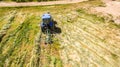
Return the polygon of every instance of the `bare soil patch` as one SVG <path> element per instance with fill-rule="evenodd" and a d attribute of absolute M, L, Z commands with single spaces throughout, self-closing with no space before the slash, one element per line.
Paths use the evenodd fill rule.
<path fill-rule="evenodd" d="M 114 21 L 116 22 L 114 23 L 120 24 L 120 2 L 118 1 L 111 1 L 107 0 L 109 1 L 104 1 L 106 5 L 105 7 L 96 7 L 92 9 L 98 12 L 100 12 L 104 14 L 108 14 L 112 16 Z"/>

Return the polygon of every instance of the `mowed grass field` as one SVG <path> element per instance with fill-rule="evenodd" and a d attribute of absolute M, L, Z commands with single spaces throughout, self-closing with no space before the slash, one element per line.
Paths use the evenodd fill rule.
<path fill-rule="evenodd" d="M 108 21 L 104 18 L 106 17 L 101 17 L 98 15 L 89 13 L 89 8 L 91 7 L 104 6 L 104 4 L 100 1 L 95 0 L 97 1 L 87 1 L 75 4 L 57 5 L 44 6 L 26 7 L 0 7 L 0 67 L 120 67 L 120 25 L 116 25 L 113 21 Z M 44 33 L 41 40 L 40 37 L 41 31 L 39 26 L 41 21 L 41 15 L 47 12 L 49 12 L 52 14 L 53 18 L 57 23 L 57 25 L 55 25 L 61 29 L 61 33 L 53 35 L 53 44 L 49 45 L 51 44 L 45 45 L 44 43 L 45 37 Z"/>

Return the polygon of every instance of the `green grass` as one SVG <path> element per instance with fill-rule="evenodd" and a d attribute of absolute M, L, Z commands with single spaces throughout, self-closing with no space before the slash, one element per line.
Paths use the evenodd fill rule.
<path fill-rule="evenodd" d="M 94 14 L 90 14 L 88 11 L 89 9 L 87 8 L 98 6 L 104 6 L 104 2 L 103 4 L 101 1 L 95 0 L 97 1 L 87 1 L 76 4 L 58 5 L 45 6 L 23 7 L 0 7 L 0 22 L 1 22 L 0 26 L 2 26 L 1 29 L 2 31 L 3 27 L 2 24 L 5 25 L 10 22 L 9 21 L 8 19 L 12 16 L 8 16 L 10 15 L 15 15 L 11 12 L 16 12 L 15 16 L 14 16 L 14 20 L 9 20 L 12 22 L 10 26 L 10 28 L 8 28 L 5 35 L 0 43 L 0 66 L 3 67 L 37 67 L 43 64 L 43 67 L 48 66 L 48 67 L 52 65 L 52 67 L 64 67 L 64 61 L 67 59 L 61 59 L 61 55 L 60 51 L 63 49 L 65 49 L 67 51 L 64 58 L 67 56 L 68 59 L 66 60 L 71 60 L 67 62 L 72 62 L 76 59 L 72 59 L 69 55 L 70 54 L 76 50 L 80 53 L 79 51 L 81 50 L 81 52 L 86 50 L 87 49 L 90 50 L 91 51 L 88 51 L 91 55 L 94 54 L 91 50 L 95 50 L 93 47 L 95 46 L 98 47 L 98 45 L 101 49 L 105 50 L 104 49 L 100 47 L 104 47 L 104 46 L 100 44 L 110 44 L 110 49 L 114 47 L 112 45 L 117 46 L 116 44 L 119 43 L 117 40 L 115 42 L 111 36 L 111 38 L 110 39 L 110 35 L 113 36 L 112 35 L 116 36 L 116 34 L 112 33 L 110 29 L 114 29 L 118 30 L 120 27 L 120 26 L 112 22 L 106 22 L 106 20 L 98 15 Z M 56 22 L 57 21 L 59 27 L 61 28 L 62 32 L 61 34 L 57 34 L 53 36 L 53 44 L 44 45 L 44 37 L 42 40 L 42 44 L 38 43 L 40 42 L 40 29 L 39 25 L 41 21 L 41 18 L 42 14 L 48 12 L 48 11 L 52 14 L 53 18 Z M 77 42 L 75 41 L 81 41 L 78 43 L 84 43 L 82 44 L 82 48 L 78 49 L 80 47 L 75 47 L 77 45 L 73 45 Z M 84 54 L 79 55 L 79 57 L 85 59 L 90 57 L 86 55 L 87 53 L 83 53 Z M 115 53 L 111 53 L 112 57 L 117 59 L 119 54 Z M 101 35 L 103 35 L 107 36 L 107 33 L 109 33 L 108 38 L 100 39 L 104 36 Z M 102 63 L 100 58 L 96 59 L 96 57 L 95 56 L 95 60 L 98 60 L 98 63 Z M 113 43 L 111 46 L 109 39 L 113 40 L 115 43 Z M 76 63 L 79 67 L 79 62 L 78 64 L 76 60 L 74 63 L 75 65 Z M 66 44 L 70 46 L 64 46 L 64 40 Z M 60 49 L 62 44 L 64 48 Z M 87 45 L 88 45 L 88 44 L 93 46 L 86 46 Z M 72 50 L 74 46 L 75 49 L 73 50 Z M 104 55 L 101 54 L 102 58 Z M 74 16 L 75 16 L 75 18 L 71 18 Z M 85 56 L 85 58 L 81 57 L 84 56 Z M 114 31 L 112 32 L 116 32 L 117 33 L 118 32 Z M 85 62 L 88 60 L 84 60 Z M 106 33 L 105 31 L 107 31 L 108 32 Z M 77 36 L 77 37 L 74 36 L 78 35 Z M 88 47 L 91 48 L 89 49 L 88 48 Z M 110 50 L 111 52 L 113 51 L 111 50 Z M 92 38 L 91 40 L 89 39 Z M 67 65 L 70 66 L 72 65 Z M 77 35 L 76 33 L 77 31 Z"/>

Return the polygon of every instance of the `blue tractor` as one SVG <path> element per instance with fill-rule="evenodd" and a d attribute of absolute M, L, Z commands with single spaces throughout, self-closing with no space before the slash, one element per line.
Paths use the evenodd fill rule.
<path fill-rule="evenodd" d="M 46 39 L 45 43 L 51 43 L 52 42 L 51 37 L 51 35 L 54 30 L 54 23 L 52 17 L 49 13 L 45 13 L 47 14 L 43 14 L 42 17 L 41 27 L 41 31 L 45 34 L 46 34 Z"/>
<path fill-rule="evenodd" d="M 51 32 L 54 31 L 54 23 L 52 17 L 49 13 L 45 13 L 47 14 L 43 14 L 42 17 L 41 29 L 43 33 L 46 33 L 46 31 L 48 28 Z"/>

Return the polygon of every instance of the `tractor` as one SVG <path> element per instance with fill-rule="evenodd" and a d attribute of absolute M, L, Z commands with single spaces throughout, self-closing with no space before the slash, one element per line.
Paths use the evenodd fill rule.
<path fill-rule="evenodd" d="M 45 44 L 49 44 L 52 43 L 52 38 L 51 40 L 52 35 L 51 35 L 54 30 L 54 23 L 52 17 L 49 13 L 46 13 L 42 15 L 42 21 L 40 27 L 41 25 L 41 29 L 42 33 L 46 34 Z"/>

